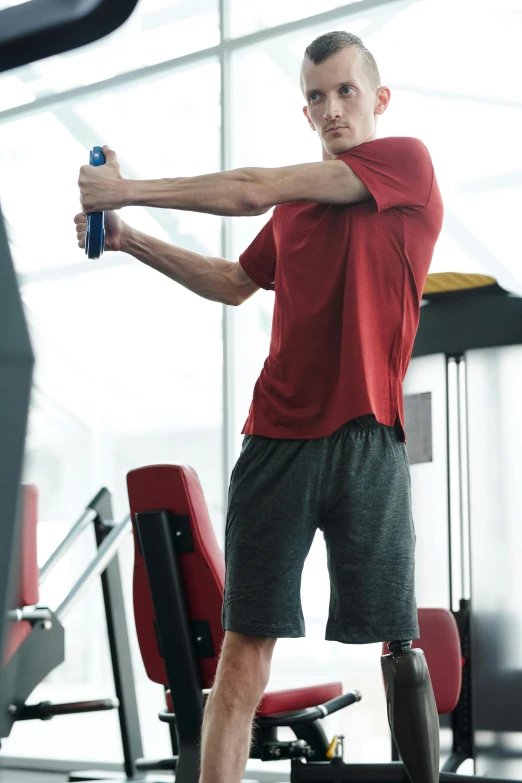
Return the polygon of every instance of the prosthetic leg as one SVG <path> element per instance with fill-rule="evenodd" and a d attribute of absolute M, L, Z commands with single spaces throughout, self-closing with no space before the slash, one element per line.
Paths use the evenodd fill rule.
<path fill-rule="evenodd" d="M 381 657 L 382 668 L 387 687 L 387 704 L 389 725 L 403 763 L 412 783 L 439 783 L 439 720 L 431 681 L 424 653 L 419 649 L 411 649 L 412 641 L 395 641 L 388 644 L 390 654 Z"/>

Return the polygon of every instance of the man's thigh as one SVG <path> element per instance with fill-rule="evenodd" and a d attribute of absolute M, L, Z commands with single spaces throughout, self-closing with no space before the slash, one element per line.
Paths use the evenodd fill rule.
<path fill-rule="evenodd" d="M 330 614 L 327 629 L 327 638 L 356 643 L 378 642 L 399 638 L 417 638 L 418 631 L 414 584 L 415 534 L 412 516 L 409 468 L 405 446 L 392 428 L 371 421 L 365 426 L 345 426 L 332 446 L 323 521 L 331 584 Z"/>
<path fill-rule="evenodd" d="M 225 539 L 226 578 L 223 611 L 223 629 L 245 634 L 280 637 L 302 637 L 305 631 L 300 596 L 301 573 L 317 528 L 320 512 L 320 472 L 317 468 L 318 441 L 263 438 L 259 436 L 247 436 L 240 456 L 231 477 Z"/>

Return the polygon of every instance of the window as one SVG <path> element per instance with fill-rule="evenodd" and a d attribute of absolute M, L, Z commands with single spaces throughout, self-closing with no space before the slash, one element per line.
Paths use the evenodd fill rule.
<path fill-rule="evenodd" d="M 324 0 L 319 4 L 314 0 L 286 0 L 283 4 L 277 0 L 265 0 L 262 4 L 246 3 L 241 0 L 228 0 L 229 6 L 228 14 L 229 18 L 230 36 L 238 37 L 261 30 L 291 22 L 344 6 L 351 5 L 345 0 Z"/>

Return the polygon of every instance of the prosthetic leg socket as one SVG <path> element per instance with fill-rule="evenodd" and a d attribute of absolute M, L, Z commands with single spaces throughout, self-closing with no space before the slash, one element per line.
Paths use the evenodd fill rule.
<path fill-rule="evenodd" d="M 439 719 L 429 671 L 423 651 L 417 648 L 411 650 L 411 642 L 389 642 L 390 655 L 381 656 L 381 664 L 387 688 L 387 704 L 389 725 L 403 763 L 412 783 L 438 783 L 439 779 L 440 750 L 439 745 Z"/>

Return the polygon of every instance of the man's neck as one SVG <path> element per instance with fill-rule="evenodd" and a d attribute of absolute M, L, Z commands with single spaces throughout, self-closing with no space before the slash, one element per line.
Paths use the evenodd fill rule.
<path fill-rule="evenodd" d="M 344 153 L 340 153 L 337 155 L 332 155 L 326 151 L 324 147 L 322 147 L 322 161 L 330 160 L 334 160 Z M 375 140 L 376 136 L 375 135 L 371 137 L 350 148 L 352 149 L 360 144 L 366 143 L 370 141 Z M 349 152 L 349 149 L 344 151 Z"/>

